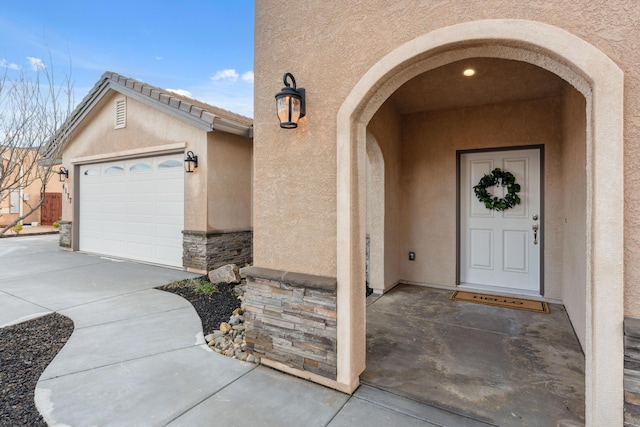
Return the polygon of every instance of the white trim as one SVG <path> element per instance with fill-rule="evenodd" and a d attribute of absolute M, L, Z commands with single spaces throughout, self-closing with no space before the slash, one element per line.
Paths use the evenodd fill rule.
<path fill-rule="evenodd" d="M 623 72 L 609 57 L 589 43 L 558 27 L 533 21 L 504 19 L 467 22 L 439 29 L 405 43 L 388 54 L 367 71 L 345 99 L 337 115 L 337 212 L 338 382 L 352 384 L 364 368 L 363 344 L 365 335 L 364 323 L 356 323 L 363 317 L 364 305 L 354 290 L 364 281 L 364 252 L 361 247 L 364 240 L 363 225 L 365 219 L 362 204 L 362 159 L 365 152 L 366 126 L 373 115 L 393 92 L 412 77 L 444 64 L 473 56 L 485 56 L 520 60 L 540 66 L 560 76 L 579 90 L 587 100 L 587 224 L 586 379 L 586 425 L 623 425 L 623 294 L 624 282 L 623 262 L 624 254 L 623 235 L 624 190 L 622 185 L 610 186 L 610 182 L 623 183 Z"/>
<path fill-rule="evenodd" d="M 151 154 L 175 152 L 184 150 L 187 146 L 187 142 L 181 142 L 179 143 L 169 144 L 151 147 L 140 148 L 136 149 L 121 151 L 113 153 L 109 153 L 73 158 L 70 161 L 71 164 L 84 164 L 88 163 L 101 162 L 112 159 L 123 159 L 131 157 L 135 157 L 146 156 Z"/>

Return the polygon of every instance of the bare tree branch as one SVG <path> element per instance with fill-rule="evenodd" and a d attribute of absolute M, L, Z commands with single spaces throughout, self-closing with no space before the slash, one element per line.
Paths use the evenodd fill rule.
<path fill-rule="evenodd" d="M 73 82 L 71 78 L 71 62 L 69 62 L 69 71 L 63 75 L 61 81 L 57 82 L 50 51 L 47 63 L 43 63 L 30 70 L 10 70 L 6 67 L 0 75 L 0 207 L 5 207 L 12 190 L 22 190 L 34 184 L 40 184 L 40 199 L 31 204 L 27 203 L 27 210 L 11 220 L 10 224 L 0 229 L 0 236 L 37 210 L 42 205 L 47 184 L 55 174 L 54 167 L 56 163 L 50 160 L 60 158 L 60 153 L 49 149 L 48 159 L 43 159 L 44 150 L 48 142 L 70 114 L 74 102 L 73 95 Z M 56 144 L 57 150 L 61 149 L 64 144 Z"/>

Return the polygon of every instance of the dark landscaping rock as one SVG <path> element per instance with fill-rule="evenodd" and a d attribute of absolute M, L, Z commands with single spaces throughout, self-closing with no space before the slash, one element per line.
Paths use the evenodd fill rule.
<path fill-rule="evenodd" d="M 47 426 L 35 407 L 34 398 L 34 392 L 38 379 L 44 370 L 67 341 L 73 331 L 73 322 L 68 318 L 57 313 L 53 313 L 42 317 L 0 329 L 0 423 L 4 425 L 19 426 Z"/>
<path fill-rule="evenodd" d="M 239 287 L 238 285 L 218 284 L 216 286 L 219 292 L 212 294 L 199 293 L 195 292 L 194 287 L 184 286 L 165 286 L 157 288 L 161 290 L 174 293 L 184 298 L 192 304 L 201 320 L 204 334 L 206 335 L 216 330 L 221 322 L 227 321 L 234 310 L 240 307 L 241 302 L 237 298 L 235 289 Z"/>

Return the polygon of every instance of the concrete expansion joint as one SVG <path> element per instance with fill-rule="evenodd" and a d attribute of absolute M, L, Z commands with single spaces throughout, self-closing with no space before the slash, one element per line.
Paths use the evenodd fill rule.
<path fill-rule="evenodd" d="M 242 379 L 258 367 L 260 365 L 255 365 L 252 367 L 243 374 L 239 376 L 230 382 L 210 393 L 198 401 L 187 409 L 178 414 L 174 417 L 170 418 L 166 424 L 169 425 L 197 407 L 213 397 L 220 392 L 228 388 L 237 382 Z"/>
<path fill-rule="evenodd" d="M 83 373 L 120 365 L 124 363 L 155 357 L 159 355 L 167 354 L 195 347 L 202 347 L 202 344 L 194 344 L 178 348 L 174 348 L 170 350 L 151 353 L 142 356 L 130 358 L 126 358 L 115 362 L 89 368 L 52 376 L 45 378 L 41 378 L 38 380 L 38 384 L 57 379 L 72 376 Z M 73 333 L 70 338 L 70 340 L 73 336 Z"/>
<path fill-rule="evenodd" d="M 123 319 L 112 320 L 94 324 L 83 326 L 78 327 L 74 325 L 74 330 L 86 330 L 97 327 L 107 325 L 122 323 L 127 323 L 127 321 L 134 319 L 142 319 L 152 317 L 162 313 L 168 313 L 182 311 L 190 311 L 194 308 L 191 306 L 186 306 L 184 307 L 178 307 L 164 310 L 153 313 L 149 313 L 138 315 L 136 315 Z"/>

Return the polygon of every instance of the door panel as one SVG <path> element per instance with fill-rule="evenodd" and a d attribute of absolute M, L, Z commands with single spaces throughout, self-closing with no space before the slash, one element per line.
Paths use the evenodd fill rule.
<path fill-rule="evenodd" d="M 470 237 L 470 266 L 476 268 L 493 269 L 493 230 L 481 229 L 469 229 Z"/>
<path fill-rule="evenodd" d="M 540 149 L 516 150 L 465 153 L 460 156 L 460 249 L 460 285 L 472 288 L 502 290 L 509 292 L 540 295 L 540 283 L 541 249 L 540 228 L 538 229 L 538 239 L 534 242 L 532 226 L 534 222 L 540 227 L 541 207 Z M 490 174 L 496 167 L 513 174 L 521 188 L 519 195 L 522 203 L 504 211 L 489 210 L 476 198 L 473 188 L 485 174 Z M 487 190 L 494 196 L 501 198 L 506 194 L 506 187 L 498 185 Z M 538 220 L 532 220 L 535 213 Z"/>
<path fill-rule="evenodd" d="M 520 230 L 504 230 L 503 234 L 504 260 L 504 270 L 507 271 L 527 273 L 528 271 L 528 232 Z"/>

